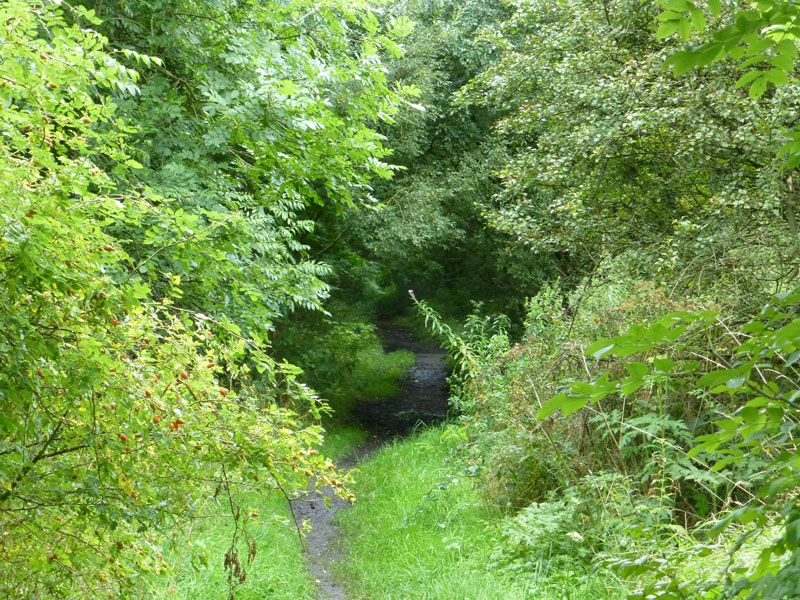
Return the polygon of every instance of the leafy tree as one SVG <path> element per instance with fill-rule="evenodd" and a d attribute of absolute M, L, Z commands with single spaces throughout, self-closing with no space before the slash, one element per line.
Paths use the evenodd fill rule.
<path fill-rule="evenodd" d="M 324 266 L 307 259 L 299 236 L 312 226 L 296 218 L 301 208 L 318 201 L 352 206 L 364 200 L 369 177 L 389 175 L 379 137 L 369 125 L 390 116 L 400 96 L 386 85 L 374 47 L 395 48 L 392 33 L 376 27 L 366 7 L 135 2 L 97 3 L 103 22 L 93 9 L 47 0 L 11 0 L 0 6 L 3 35 L 0 39 L 0 275 L 4 288 L 0 306 L 0 551 L 5 568 L 0 576 L 0 595 L 13 598 L 135 596 L 143 574 L 165 572 L 159 543 L 175 522 L 196 517 L 202 499 L 222 495 L 237 526 L 225 559 L 231 588 L 243 580 L 256 546 L 247 533 L 248 513 L 236 503 L 237 491 L 250 489 L 287 496 L 306 489 L 310 477 L 342 487 L 330 464 L 312 448 L 322 440 L 318 419 L 325 406 L 299 379 L 300 370 L 267 355 L 267 334 L 271 320 L 299 306 L 317 307 L 326 293 Z M 349 44 L 347 31 L 366 30 L 357 48 Z M 360 78 L 364 93 L 344 93 L 352 78 Z"/>
<path fill-rule="evenodd" d="M 754 267 L 772 280 L 786 277 L 795 259 L 790 229 L 783 224 L 784 205 L 789 195 L 774 157 L 781 143 L 780 131 L 793 122 L 797 109 L 795 87 L 786 85 L 760 104 L 731 86 L 734 70 L 720 62 L 690 76 L 677 79 L 666 73 L 662 65 L 675 48 L 658 43 L 653 34 L 655 13 L 650 5 L 622 0 L 611 2 L 525 3 L 489 38 L 504 54 L 460 94 L 464 102 L 503 107 L 510 113 L 497 123 L 497 131 L 508 140 L 513 156 L 501 171 L 503 191 L 483 206 L 491 224 L 536 252 L 568 257 L 572 267 L 587 273 L 608 254 L 628 253 L 642 271 L 665 279 L 683 273 L 682 284 L 740 286 Z"/>
<path fill-rule="evenodd" d="M 405 55 L 387 60 L 389 81 L 414 84 L 420 91 L 418 104 L 403 106 L 395 118 L 395 125 L 381 127 L 393 152 L 392 161 L 403 168 L 391 181 L 377 182 L 375 195 L 382 203 L 375 210 L 346 215 L 347 233 L 331 247 L 344 253 L 352 252 L 379 266 L 386 309 L 391 310 L 408 307 L 404 290 L 412 286 L 427 298 L 436 295 L 449 304 L 448 312 L 468 314 L 471 300 L 479 300 L 519 311 L 525 293 L 532 293 L 551 264 L 545 259 L 530 267 L 529 254 L 522 259 L 516 239 L 486 227 L 482 208 L 486 199 L 500 190 L 496 172 L 508 159 L 504 142 L 490 131 L 498 112 L 495 107 L 456 105 L 453 101 L 454 93 L 494 60 L 494 49 L 478 35 L 485 29 L 492 28 L 508 14 L 508 7 L 502 3 L 411 1 L 388 6 L 383 18 L 388 21 L 400 14 L 414 21 L 415 28 L 403 42 Z M 335 225 L 322 231 L 340 231 Z"/>
<path fill-rule="evenodd" d="M 377 52 L 399 53 L 391 36 L 403 34 L 408 25 L 399 18 L 391 31 L 380 26 L 365 4 L 346 3 L 266 5 L 227 3 L 129 3 L 104 5 L 102 11 L 111 41 L 123 53 L 129 49 L 162 57 L 164 64 L 136 65 L 142 74 L 141 96 L 121 102 L 119 107 L 139 128 L 131 141 L 144 168 L 124 185 L 151 191 L 162 219 L 147 224 L 147 231 L 126 229 L 118 231 L 137 260 L 138 274 L 158 291 L 169 289 L 171 276 L 180 276 L 183 298 L 179 305 L 247 325 L 248 334 L 262 334 L 276 318 L 287 316 L 294 308 L 318 309 L 328 290 L 322 280 L 331 270 L 308 257 L 301 241 L 315 225 L 300 213 L 310 205 L 323 205 L 334 211 L 370 202 L 369 180 L 391 174 L 375 123 L 391 119 L 402 90 L 389 89 Z M 180 243 L 188 236 L 198 243 Z"/>
<path fill-rule="evenodd" d="M 744 72 L 737 80 L 735 88 L 748 87 L 751 98 L 760 98 L 766 91 L 770 83 L 776 86 L 788 84 L 796 68 L 799 11 L 792 3 L 781 0 L 760 0 L 749 6 L 726 5 L 724 10 L 719 0 L 712 0 L 704 5 L 686 1 L 660 2 L 666 10 L 657 16 L 661 24 L 657 31 L 658 38 L 666 38 L 676 34 L 683 40 L 691 39 L 694 31 L 701 35 L 705 30 L 710 16 L 712 23 L 712 39 L 703 41 L 696 47 L 674 53 L 666 63 L 672 65 L 676 74 L 682 74 L 694 67 L 707 65 L 729 57 L 740 62 L 736 69 Z M 798 164 L 792 161 L 785 168 L 790 168 Z"/>

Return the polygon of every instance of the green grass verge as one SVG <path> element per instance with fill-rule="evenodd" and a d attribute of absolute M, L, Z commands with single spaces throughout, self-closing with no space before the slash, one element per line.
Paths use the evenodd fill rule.
<path fill-rule="evenodd" d="M 341 575 L 351 582 L 352 596 L 357 599 L 394 600 L 422 599 L 427 600 L 521 600 L 614 599 L 624 597 L 616 590 L 607 588 L 603 577 L 577 564 L 556 563 L 544 557 L 525 564 L 503 560 L 503 542 L 498 526 L 503 514 L 480 501 L 480 493 L 473 489 L 473 479 L 454 474 L 454 464 L 449 464 L 453 435 L 445 428 L 432 428 L 412 438 L 387 446 L 363 464 L 356 479 L 355 491 L 359 499 L 353 508 L 338 514 L 348 553 Z"/>
<path fill-rule="evenodd" d="M 357 425 L 351 424 L 338 424 L 325 432 L 325 439 L 320 449 L 321 453 L 333 461 L 337 462 L 351 454 L 367 439 L 368 433 L 363 429 Z"/>
<path fill-rule="evenodd" d="M 298 537 L 286 501 L 276 494 L 268 495 L 249 493 L 240 495 L 237 500 L 244 510 L 258 512 L 264 519 L 258 524 L 248 524 L 248 530 L 256 541 L 257 553 L 252 565 L 245 565 L 247 549 L 240 543 L 240 557 L 247 570 L 247 581 L 236 589 L 236 600 L 276 599 L 285 600 L 315 600 L 316 589 L 305 566 Z M 230 545 L 233 532 L 231 520 L 222 516 L 211 516 L 196 521 L 178 536 L 174 545 L 163 549 L 163 553 L 172 570 L 170 574 L 152 579 L 142 586 L 142 598 L 180 600 L 220 600 L 228 597 L 227 573 L 223 567 L 224 556 Z M 207 503 L 203 512 L 207 515 L 223 515 L 231 511 L 221 499 Z"/>
<path fill-rule="evenodd" d="M 368 399 L 379 398 L 387 398 L 399 393 L 399 381 L 406 376 L 415 363 L 415 357 L 413 353 L 405 350 L 399 350 L 385 354 L 380 344 L 363 351 L 359 355 L 358 363 L 354 370 L 353 379 L 355 386 L 352 390 L 355 396 Z"/>

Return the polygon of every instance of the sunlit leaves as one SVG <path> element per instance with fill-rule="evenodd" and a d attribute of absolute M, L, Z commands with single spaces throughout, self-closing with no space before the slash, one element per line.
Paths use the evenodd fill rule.
<path fill-rule="evenodd" d="M 313 446 L 322 441 L 318 420 L 324 407 L 290 364 L 276 365 L 265 351 L 273 319 L 299 308 L 316 309 L 327 293 L 329 267 L 309 258 L 302 239 L 315 225 L 297 215 L 316 201 L 356 206 L 367 193 L 370 178 L 387 174 L 381 138 L 371 127 L 375 119 L 390 117 L 401 97 L 388 87 L 376 59 L 361 60 L 344 37 L 344 28 L 356 33 L 360 16 L 349 5 L 316 7 L 306 24 L 304 6 L 284 5 L 216 13 L 217 5 L 190 8 L 209 11 L 190 23 L 176 15 L 153 17 L 151 3 L 138 3 L 131 12 L 117 5 L 96 5 L 102 13 L 47 0 L 14 0 L 0 6 L 0 174 L 0 332 L 0 521 L 5 569 L 0 592 L 5 597 L 132 597 L 143 575 L 166 573 L 160 545 L 176 524 L 194 518 L 205 499 L 246 489 L 282 495 L 305 489 L 312 475 L 325 483 L 331 475 Z M 229 503 L 241 531 L 247 520 Z M 361 87 L 344 91 L 357 78 Z"/>

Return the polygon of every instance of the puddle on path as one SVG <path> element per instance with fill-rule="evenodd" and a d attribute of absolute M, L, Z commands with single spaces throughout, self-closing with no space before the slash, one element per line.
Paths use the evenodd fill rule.
<path fill-rule="evenodd" d="M 369 434 L 370 438 L 350 456 L 339 462 L 339 469 L 347 470 L 357 466 L 358 462 L 395 437 L 407 435 L 421 422 L 427 424 L 444 420 L 448 410 L 448 390 L 446 379 L 449 373 L 445 359 L 446 353 L 434 343 L 418 340 L 406 329 L 390 324 L 381 324 L 379 329 L 386 351 L 407 350 L 415 353 L 416 361 L 409 374 L 401 383 L 399 394 L 389 399 L 363 402 L 354 409 L 353 416 Z M 312 526 L 305 539 L 308 566 L 319 587 L 318 600 L 347 600 L 348 596 L 341 582 L 336 580 L 332 572 L 336 564 L 345 554 L 339 543 L 339 531 L 333 520 L 338 511 L 349 506 L 349 502 L 335 497 L 331 488 L 322 488 L 291 504 L 297 521 L 307 521 Z M 331 506 L 326 506 L 323 495 L 331 498 Z"/>

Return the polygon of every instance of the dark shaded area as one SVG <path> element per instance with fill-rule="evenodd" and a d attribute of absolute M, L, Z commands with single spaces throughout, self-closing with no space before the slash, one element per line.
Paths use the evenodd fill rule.
<path fill-rule="evenodd" d="M 407 329 L 388 323 L 380 323 L 379 329 L 386 353 L 403 349 L 414 353 L 416 361 L 408 376 L 400 382 L 400 391 L 396 396 L 383 400 L 368 400 L 357 405 L 353 411 L 352 416 L 363 428 L 382 443 L 394 437 L 407 435 L 420 424 L 427 425 L 442 421 L 447 417 L 449 393 L 446 379 L 449 373 L 445 352 L 434 342 L 419 340 Z"/>

